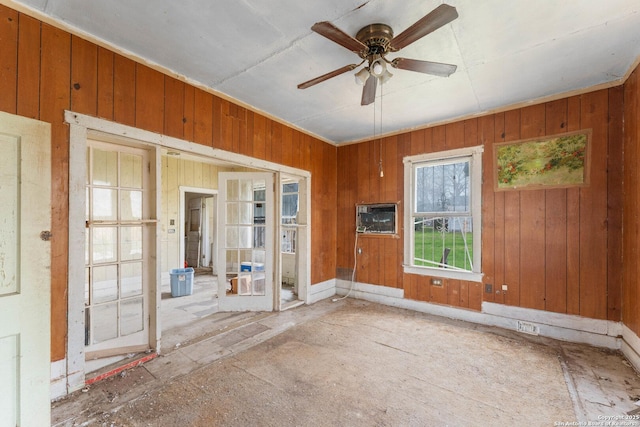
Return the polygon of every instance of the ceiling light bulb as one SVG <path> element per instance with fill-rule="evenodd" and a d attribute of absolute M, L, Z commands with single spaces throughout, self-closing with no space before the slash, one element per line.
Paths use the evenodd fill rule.
<path fill-rule="evenodd" d="M 369 77 L 369 72 L 366 68 L 362 68 L 359 72 L 355 73 L 355 80 L 358 85 L 364 86 L 366 82 Z"/>
<path fill-rule="evenodd" d="M 371 67 L 371 72 L 374 76 L 379 77 L 386 71 L 386 66 L 383 60 L 379 59 L 375 61 L 374 61 Z"/>

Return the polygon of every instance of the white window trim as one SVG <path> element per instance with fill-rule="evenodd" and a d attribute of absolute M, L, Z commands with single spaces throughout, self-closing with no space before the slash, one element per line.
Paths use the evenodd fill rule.
<path fill-rule="evenodd" d="M 481 229 L 482 225 L 481 212 L 482 186 L 482 154 L 484 150 L 483 146 L 471 147 L 405 157 L 403 161 L 404 165 L 404 190 L 405 198 L 404 221 L 404 262 L 403 267 L 404 273 L 455 279 L 477 282 L 481 282 L 483 277 L 481 261 L 482 257 L 481 250 L 482 244 Z M 473 248 L 473 262 L 474 272 L 455 271 L 442 268 L 411 265 L 413 257 L 413 239 L 415 231 L 411 220 L 415 202 L 413 198 L 414 186 L 414 164 L 427 161 L 444 160 L 460 157 L 471 157 L 471 202 L 473 218 L 472 222 L 474 231 Z"/>

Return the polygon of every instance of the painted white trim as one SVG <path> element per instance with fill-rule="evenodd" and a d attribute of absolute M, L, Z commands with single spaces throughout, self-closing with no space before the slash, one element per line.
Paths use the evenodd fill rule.
<path fill-rule="evenodd" d="M 65 122 L 71 125 L 76 125 L 102 133 L 106 137 L 110 135 L 122 137 L 128 140 L 136 140 L 146 144 L 158 145 L 164 148 L 178 150 L 207 158 L 216 159 L 246 167 L 268 170 L 270 172 L 276 171 L 308 179 L 312 174 L 307 171 L 227 151 L 152 132 L 94 117 L 65 110 Z"/>
<path fill-rule="evenodd" d="M 84 283 L 85 265 L 76 261 L 84 259 L 85 236 L 86 230 L 85 224 L 86 200 L 85 180 L 86 172 L 87 128 L 78 126 L 70 126 L 69 171 L 69 213 L 68 218 L 69 240 L 69 247 L 67 292 L 68 298 L 67 321 L 67 337 L 66 392 L 70 393 L 84 387 L 85 363 L 85 357 L 84 338 L 85 334 L 84 321 L 84 286 L 77 286 Z"/>
<path fill-rule="evenodd" d="M 408 156 L 403 159 L 404 167 L 404 198 L 405 202 L 404 217 L 404 229 L 403 272 L 413 274 L 449 278 L 477 282 L 481 282 L 483 276 L 481 263 L 482 257 L 482 214 L 481 198 L 482 188 L 482 155 L 484 151 L 484 145 L 423 154 Z M 473 272 L 450 270 L 441 268 L 423 267 L 411 265 L 414 256 L 413 237 L 415 232 L 412 217 L 414 210 L 414 196 L 415 182 L 414 163 L 432 162 L 438 160 L 447 161 L 451 159 L 470 157 L 471 195 L 472 228 L 473 232 Z"/>
<path fill-rule="evenodd" d="M 622 340 L 621 351 L 633 366 L 636 370 L 640 371 L 640 338 L 629 328 L 625 325 L 622 325 Z"/>
<path fill-rule="evenodd" d="M 310 287 L 307 297 L 306 303 L 311 304 L 332 297 L 336 294 L 336 279 L 331 279 L 326 281 L 315 284 Z"/>
<path fill-rule="evenodd" d="M 67 366 L 66 359 L 62 359 L 62 360 L 51 362 L 50 373 L 51 371 L 50 394 L 51 401 L 61 397 L 65 396 L 67 393 Z"/>
<path fill-rule="evenodd" d="M 171 265 L 176 265 L 178 266 L 173 268 L 184 268 L 181 261 L 186 259 L 186 251 L 184 238 L 185 234 L 186 209 L 185 202 L 185 197 L 186 193 L 194 193 L 210 195 L 217 199 L 214 205 L 214 211 L 217 217 L 217 203 L 218 189 L 210 189 L 197 187 L 185 186 L 180 185 L 179 188 L 179 214 L 178 212 L 179 220 L 178 226 L 179 240 L 179 258 L 173 262 L 169 259 L 169 271 L 165 273 L 169 274 L 171 269 Z M 212 260 L 216 255 L 212 253 Z M 217 227 L 217 219 L 214 226 Z M 218 261 L 216 258 L 215 262 L 216 266 Z M 214 268 L 213 274 L 217 274 Z M 217 242 L 214 243 L 217 249 Z M 217 230 L 215 234 L 217 237 Z"/>

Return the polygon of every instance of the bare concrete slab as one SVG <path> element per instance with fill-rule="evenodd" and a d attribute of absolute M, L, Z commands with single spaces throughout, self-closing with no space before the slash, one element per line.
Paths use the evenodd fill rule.
<path fill-rule="evenodd" d="M 348 299 L 334 303 L 326 301 L 280 313 L 265 313 L 254 317 L 254 323 L 245 319 L 233 328 L 191 342 L 123 375 L 105 381 L 52 405 L 53 425 L 158 426 L 249 426 L 500 426 L 505 425 L 552 426 L 570 422 L 598 422 L 607 417 L 623 417 L 636 408 L 640 392 L 640 378 L 619 352 L 525 335 L 496 328 L 485 327 L 361 301 Z"/>

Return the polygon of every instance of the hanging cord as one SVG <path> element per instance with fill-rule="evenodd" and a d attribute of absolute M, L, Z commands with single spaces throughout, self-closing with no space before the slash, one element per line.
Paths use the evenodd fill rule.
<path fill-rule="evenodd" d="M 380 137 L 379 142 L 379 174 L 380 178 L 384 177 L 383 165 L 382 154 L 382 139 L 381 137 L 383 129 L 382 130 L 383 117 L 382 113 L 383 101 L 383 89 L 384 85 L 380 83 L 380 100 L 381 98 L 380 105 L 380 131 L 379 133 Z M 374 112 L 374 129 L 375 127 L 375 110 Z M 374 134 L 375 136 L 375 131 Z"/>
<path fill-rule="evenodd" d="M 334 302 L 347 298 L 351 293 L 353 289 L 354 285 L 356 272 L 357 262 L 357 245 L 359 233 L 357 229 L 355 234 L 354 253 L 354 265 L 351 277 L 351 281 L 349 291 L 343 296 L 339 298 L 334 298 L 333 297 L 332 302 Z M 363 231 L 367 229 L 365 227 Z"/>

